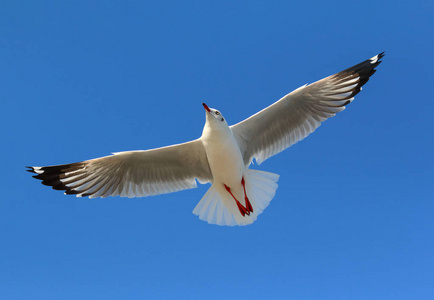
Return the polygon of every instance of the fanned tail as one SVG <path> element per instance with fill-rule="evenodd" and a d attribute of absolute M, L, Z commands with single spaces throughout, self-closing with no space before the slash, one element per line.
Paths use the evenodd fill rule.
<path fill-rule="evenodd" d="M 273 198 L 278 187 L 277 182 L 279 178 L 278 174 L 257 170 L 247 169 L 244 175 L 245 180 L 246 192 L 254 211 L 248 216 L 242 216 L 234 200 L 224 188 L 213 184 L 202 198 L 193 211 L 194 214 L 199 216 L 200 219 L 206 221 L 211 224 L 233 226 L 237 225 L 242 226 L 253 223 L 268 205 Z"/>

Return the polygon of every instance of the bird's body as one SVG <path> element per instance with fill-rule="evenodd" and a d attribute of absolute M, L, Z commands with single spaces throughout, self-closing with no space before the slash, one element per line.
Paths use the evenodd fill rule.
<path fill-rule="evenodd" d="M 89 196 L 90 198 L 111 196 L 132 197 L 140 197 L 172 192 L 197 187 L 196 181 L 213 184 L 192 212 L 210 224 L 227 225 L 245 225 L 253 223 L 257 217 L 268 205 L 275 195 L 279 175 L 248 168 L 254 158 L 258 164 L 280 152 L 306 137 L 318 127 L 325 120 L 342 111 L 375 72 L 375 68 L 381 62 L 382 53 L 359 64 L 309 85 L 302 86 L 260 112 L 237 124 L 229 126 L 220 112 L 203 104 L 206 111 L 206 121 L 201 137 L 193 141 L 161 148 L 143 151 L 127 151 L 104 157 L 71 164 L 42 167 L 28 167 L 30 172 L 37 173 L 34 177 L 57 190 L 65 190 L 65 194 L 75 194 L 80 197 Z"/>
<path fill-rule="evenodd" d="M 249 209 L 250 201 L 244 186 L 251 186 L 251 181 L 247 175 L 248 165 L 245 165 L 243 157 L 238 143 L 231 129 L 225 120 L 217 110 L 208 108 L 207 104 L 203 104 L 207 112 L 206 117 L 206 121 L 200 141 L 203 143 L 213 179 L 211 188 L 201 202 L 209 203 L 201 209 L 195 212 L 203 219 L 212 223 L 220 223 L 227 220 L 225 225 L 251 223 L 256 219 L 256 213 L 253 208 Z M 221 202 L 217 201 L 213 202 L 213 196 L 215 199 L 219 198 Z M 219 197 L 214 197 L 216 192 Z M 253 198 L 251 201 L 255 202 Z"/>
<path fill-rule="evenodd" d="M 218 182 L 234 188 L 239 184 L 240 186 L 245 167 L 239 146 L 230 128 L 225 121 L 217 122 L 207 120 L 207 121 L 204 127 L 203 133 L 200 139 L 204 146 L 213 178 L 213 182 Z"/>

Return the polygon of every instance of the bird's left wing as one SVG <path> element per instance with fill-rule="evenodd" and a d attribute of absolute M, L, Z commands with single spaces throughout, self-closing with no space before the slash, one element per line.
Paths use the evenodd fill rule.
<path fill-rule="evenodd" d="M 178 191 L 197 187 L 196 178 L 202 183 L 212 181 L 212 177 L 204 147 L 200 139 L 185 143 L 144 151 L 131 151 L 115 153 L 113 155 L 70 164 L 40 167 L 28 167 L 30 172 L 37 173 L 34 177 L 41 180 L 44 185 L 52 186 L 54 190 L 65 190 L 65 194 L 75 194 L 80 197 L 88 196 L 91 198 L 112 196 L 131 197 L 142 197 Z"/>
<path fill-rule="evenodd" d="M 275 103 L 243 121 L 230 127 L 238 142 L 246 165 L 250 164 L 254 157 L 259 165 L 268 158 L 284 150 L 309 135 L 327 119 L 344 110 L 346 105 L 352 101 L 354 96 L 360 92 L 361 88 L 375 72 L 375 68 L 379 65 L 384 54 L 380 53 L 372 58 L 345 70 L 308 85 L 303 86 L 285 96 Z"/>

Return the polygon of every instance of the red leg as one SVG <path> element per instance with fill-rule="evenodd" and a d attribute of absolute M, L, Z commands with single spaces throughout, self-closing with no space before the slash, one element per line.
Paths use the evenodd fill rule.
<path fill-rule="evenodd" d="M 232 193 L 230 189 L 227 185 L 224 184 L 225 187 L 228 192 L 233 198 L 235 200 L 240 212 L 242 216 L 249 215 L 250 213 L 251 212 L 247 210 L 235 197 Z"/>
<path fill-rule="evenodd" d="M 243 187 L 244 191 L 245 198 L 246 208 L 250 215 L 250 212 L 253 212 L 253 208 L 248 198 L 246 193 L 245 182 L 244 177 L 242 177 L 242 179 L 241 183 Z"/>

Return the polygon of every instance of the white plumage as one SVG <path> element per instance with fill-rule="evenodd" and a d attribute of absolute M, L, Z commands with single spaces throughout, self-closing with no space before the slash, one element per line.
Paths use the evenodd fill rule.
<path fill-rule="evenodd" d="M 81 198 L 87 196 L 91 198 L 112 196 L 131 197 L 145 197 L 197 187 L 196 179 L 201 183 L 210 182 L 212 185 L 193 211 L 200 219 L 212 224 L 223 225 L 245 225 L 253 223 L 273 198 L 276 192 L 279 175 L 263 171 L 248 169 L 253 159 L 259 164 L 301 140 L 311 133 L 327 119 L 342 111 L 374 73 L 384 54 L 380 54 L 350 68 L 311 84 L 300 87 L 273 104 L 238 124 L 229 126 L 220 112 L 203 104 L 206 111 L 206 121 L 202 135 L 199 139 L 181 144 L 151 150 L 120 152 L 113 155 L 71 164 L 41 167 L 29 167 L 28 171 L 36 173 L 34 177 L 57 190 L 65 190 L 65 194 L 74 194 Z"/>

